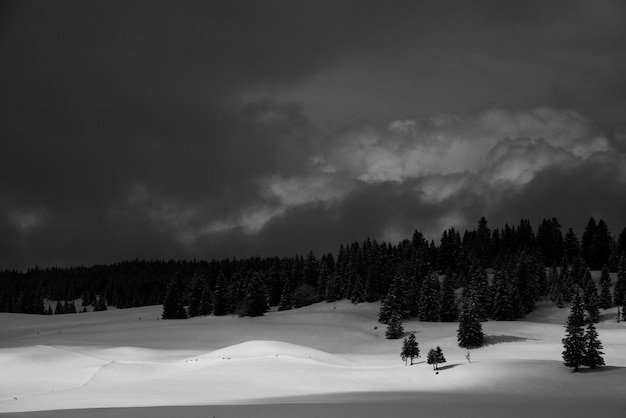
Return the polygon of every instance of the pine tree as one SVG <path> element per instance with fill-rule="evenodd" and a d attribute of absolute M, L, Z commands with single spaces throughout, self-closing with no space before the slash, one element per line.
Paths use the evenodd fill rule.
<path fill-rule="evenodd" d="M 446 360 L 441 349 L 440 345 L 439 347 L 438 345 L 436 349 L 430 349 L 428 354 L 427 357 L 427 363 L 433 365 L 433 370 L 439 371 L 438 370 L 438 365 L 446 362 Z"/>
<path fill-rule="evenodd" d="M 60 301 L 57 301 L 57 303 L 54 312 L 55 315 L 60 314 L 64 314 L 65 312 L 63 305 L 64 304 Z"/>
<path fill-rule="evenodd" d="M 405 319 L 408 316 L 406 294 L 406 285 L 403 274 L 399 273 L 394 278 L 386 297 L 384 298 L 379 311 L 378 318 L 379 322 L 386 324 L 389 324 L 390 319 L 394 314 L 398 315 L 401 319 Z"/>
<path fill-rule="evenodd" d="M 215 316 L 225 316 L 228 312 L 228 301 L 225 275 L 221 270 L 216 281 L 215 291 L 213 293 L 213 312 Z"/>
<path fill-rule="evenodd" d="M 205 277 L 203 273 L 199 272 L 194 277 L 191 282 L 187 295 L 188 307 L 187 312 L 189 317 L 194 317 L 199 315 L 199 309 L 200 301 L 202 297 L 202 293 L 204 288 Z"/>
<path fill-rule="evenodd" d="M 612 298 L 610 290 L 611 281 L 609 272 L 608 265 L 605 265 L 602 271 L 599 281 L 600 286 L 599 307 L 603 309 L 609 309 L 612 305 Z"/>
<path fill-rule="evenodd" d="M 614 305 L 622 305 L 623 302 L 626 295 L 626 256 L 622 256 L 619 263 L 618 267 L 617 276 L 617 280 L 614 289 Z"/>
<path fill-rule="evenodd" d="M 388 322 L 388 326 L 386 332 L 386 339 L 396 339 L 401 338 L 404 333 L 404 329 L 402 323 L 402 319 L 399 314 L 394 312 Z"/>
<path fill-rule="evenodd" d="M 581 255 L 584 260 L 588 265 L 590 263 L 591 255 L 591 250 L 594 237 L 597 227 L 596 221 L 592 215 L 589 220 L 586 226 L 582 236 L 581 245 Z"/>
<path fill-rule="evenodd" d="M 467 348 L 475 348 L 481 346 L 483 341 L 484 335 L 482 330 L 482 326 L 480 318 L 477 313 L 476 308 L 476 303 L 470 298 L 464 301 L 463 309 L 461 315 L 457 335 L 457 339 L 460 347 Z"/>
<path fill-rule="evenodd" d="M 199 306 L 198 311 L 198 316 L 205 316 L 210 315 L 213 309 L 213 296 L 208 283 L 205 283 L 202 292 Z"/>
<path fill-rule="evenodd" d="M 170 281 L 166 289 L 163 305 L 162 319 L 187 319 L 187 314 L 182 301 L 182 287 L 183 289 L 182 279 L 179 274 L 176 274 Z"/>
<path fill-rule="evenodd" d="M 436 275 L 432 273 L 427 275 L 427 278 L 423 281 L 420 293 L 420 321 L 436 322 L 439 320 L 440 302 L 440 288 L 438 279 Z"/>
<path fill-rule="evenodd" d="M 437 346 L 436 349 L 436 354 L 437 364 L 442 364 L 447 362 L 445 358 L 442 350 L 440 346 Z"/>
<path fill-rule="evenodd" d="M 261 316 L 269 310 L 269 295 L 264 277 L 263 277 L 261 272 L 255 272 L 252 276 L 247 288 L 246 293 L 239 311 L 239 316 L 249 316 L 254 317 Z"/>
<path fill-rule="evenodd" d="M 568 230 L 564 239 L 564 256 L 563 265 L 571 264 L 576 257 L 580 256 L 581 252 L 580 243 L 574 232 L 571 226 Z"/>
<path fill-rule="evenodd" d="M 601 351 L 603 348 L 602 343 L 598 339 L 598 334 L 593 323 L 590 323 L 587 328 L 586 332 L 584 336 L 585 352 L 585 356 L 583 364 L 584 365 L 593 369 L 594 368 L 601 366 L 605 364 L 603 359 L 602 354 L 605 354 Z"/>
<path fill-rule="evenodd" d="M 281 294 L 281 296 L 278 307 L 278 311 L 292 310 L 293 304 L 293 295 L 289 278 L 286 278 L 284 281 L 283 288 Z"/>
<path fill-rule="evenodd" d="M 413 365 L 414 358 L 419 358 L 420 351 L 419 349 L 419 345 L 415 338 L 415 336 L 412 332 L 409 337 L 404 339 L 401 355 L 402 360 L 405 361 L 405 366 L 407 362 L 407 359 L 410 359 L 410 365 Z"/>
<path fill-rule="evenodd" d="M 598 297 L 597 292 L 597 288 L 595 284 L 590 276 L 585 280 L 585 286 L 583 290 L 583 301 L 585 309 L 587 312 L 587 316 L 586 318 L 587 322 L 596 323 L 599 321 L 600 317 Z"/>
<path fill-rule="evenodd" d="M 562 355 L 566 366 L 574 368 L 573 372 L 578 372 L 580 366 L 584 365 L 586 361 L 586 351 L 584 333 L 585 320 L 583 307 L 581 299 L 578 293 L 575 293 L 572 302 L 572 304 L 566 327 L 566 336 L 562 340 L 564 348 Z"/>
<path fill-rule="evenodd" d="M 458 315 L 458 310 L 456 302 L 455 291 L 453 284 L 455 282 L 451 271 L 447 271 L 444 277 L 442 285 L 440 309 L 440 320 L 443 322 L 452 322 L 456 320 Z"/>

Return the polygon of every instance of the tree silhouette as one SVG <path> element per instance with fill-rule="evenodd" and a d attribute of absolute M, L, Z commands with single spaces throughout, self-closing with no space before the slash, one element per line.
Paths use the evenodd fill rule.
<path fill-rule="evenodd" d="M 580 366 L 586 364 L 586 350 L 584 332 L 585 319 L 584 315 L 583 306 L 579 294 L 575 293 L 572 303 L 570 314 L 567 320 L 566 331 L 566 336 L 562 340 L 564 348 L 562 355 L 566 366 L 574 368 L 573 372 L 578 372 Z"/>
<path fill-rule="evenodd" d="M 413 365 L 414 358 L 419 358 L 420 351 L 419 349 L 419 345 L 415 338 L 415 336 L 412 332 L 409 337 L 404 339 L 401 355 L 402 360 L 405 361 L 405 366 L 408 358 L 410 360 L 410 365 Z"/>

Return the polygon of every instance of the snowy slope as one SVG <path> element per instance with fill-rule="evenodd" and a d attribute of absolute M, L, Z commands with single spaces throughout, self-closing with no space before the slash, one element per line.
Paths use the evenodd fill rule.
<path fill-rule="evenodd" d="M 385 326 L 375 322 L 379 305 L 339 302 L 335 304 L 322 303 L 298 310 L 270 313 L 260 318 L 205 317 L 182 321 L 160 321 L 161 306 L 52 317 L 0 314 L 0 412 L 10 412 L 83 408 L 182 405 L 335 402 L 368 402 L 370 394 L 384 404 L 385 394 L 412 402 L 417 395 L 435 398 L 443 393 L 491 399 L 531 400 L 556 405 L 566 398 L 609 406 L 624 404 L 626 373 L 626 327 L 609 319 L 598 327 L 608 367 L 598 372 L 573 374 L 561 362 L 563 325 L 542 322 L 538 313 L 529 321 L 484 323 L 486 346 L 471 351 L 471 364 L 465 359 L 467 352 L 456 345 L 456 324 L 405 322 L 405 331 L 415 333 L 423 355 L 415 366 L 405 367 L 399 356 L 401 340 L 384 340 Z M 424 361 L 425 352 L 437 345 L 441 346 L 448 361 L 438 375 Z M 541 308 L 549 322 L 563 313 L 546 306 Z"/>

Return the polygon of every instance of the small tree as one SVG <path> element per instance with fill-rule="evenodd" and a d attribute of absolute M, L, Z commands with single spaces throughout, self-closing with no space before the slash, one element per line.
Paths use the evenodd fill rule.
<path fill-rule="evenodd" d="M 564 348 L 562 355 L 566 366 L 574 368 L 573 372 L 578 372 L 580 366 L 585 364 L 586 360 L 586 351 L 584 333 L 583 329 L 585 322 L 584 312 L 581 300 L 577 291 L 574 295 L 573 301 L 566 327 L 566 336 L 562 340 Z"/>
<path fill-rule="evenodd" d="M 430 349 L 427 358 L 427 363 L 433 365 L 433 369 L 437 371 L 438 371 L 438 365 L 446 362 L 446 360 L 443 354 L 442 350 L 440 346 L 436 346 L 438 347 L 435 349 Z"/>
<path fill-rule="evenodd" d="M 386 332 L 386 339 L 396 339 L 401 338 L 404 333 L 404 329 L 402 324 L 402 320 L 399 314 L 395 313 L 394 312 L 388 322 L 388 326 Z"/>
<path fill-rule="evenodd" d="M 593 369 L 594 368 L 601 366 L 605 364 L 602 356 L 603 352 L 601 351 L 603 347 L 601 343 L 598 339 L 598 334 L 593 323 L 590 323 L 587 328 L 584 338 L 585 344 L 585 358 L 584 365 Z"/>
<path fill-rule="evenodd" d="M 419 345 L 415 338 L 415 336 L 412 332 L 409 337 L 404 339 L 401 355 L 402 360 L 405 361 L 405 366 L 408 358 L 410 360 L 410 364 L 413 365 L 413 358 L 419 358 L 420 351 L 419 349 Z"/>

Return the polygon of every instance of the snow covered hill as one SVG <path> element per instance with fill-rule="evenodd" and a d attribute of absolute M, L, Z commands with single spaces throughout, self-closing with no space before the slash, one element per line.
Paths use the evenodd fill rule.
<path fill-rule="evenodd" d="M 613 310 L 608 310 L 598 328 L 607 366 L 597 371 L 574 374 L 562 364 L 561 356 L 564 327 L 554 320 L 568 311 L 542 305 L 528 321 L 483 323 L 486 345 L 471 351 L 471 364 L 466 358 L 467 351 L 456 344 L 456 323 L 426 323 L 407 320 L 404 331 L 415 333 L 422 354 L 415 365 L 406 367 L 400 358 L 402 340 L 385 340 L 385 327 L 376 321 L 379 303 L 354 305 L 344 300 L 333 304 L 323 303 L 292 311 L 272 312 L 260 318 L 211 317 L 164 321 L 160 319 L 161 306 L 59 316 L 0 315 L 0 413 L 13 413 L 60 410 L 40 416 L 79 416 L 80 408 L 163 407 L 131 410 L 149 416 L 171 416 L 173 410 L 164 406 L 196 405 L 173 413 L 179 416 L 206 416 L 217 409 L 222 416 L 303 416 L 304 410 L 321 412 L 328 403 L 337 407 L 324 412 L 325 416 L 370 416 L 374 412 L 396 416 L 414 416 L 411 405 L 422 408 L 423 416 L 454 416 L 455 410 L 464 416 L 485 416 L 486 408 L 475 408 L 476 415 L 466 414 L 468 405 L 491 403 L 494 417 L 506 408 L 508 416 L 527 416 L 535 406 L 534 416 L 546 416 L 558 409 L 574 416 L 600 408 L 602 416 L 622 416 L 626 400 L 626 323 L 615 323 Z M 441 346 L 447 360 L 437 375 L 424 360 L 428 349 Z M 100 410 L 101 416 L 113 416 L 111 410 Z M 201 405 L 240 405 L 214 407 Z"/>

